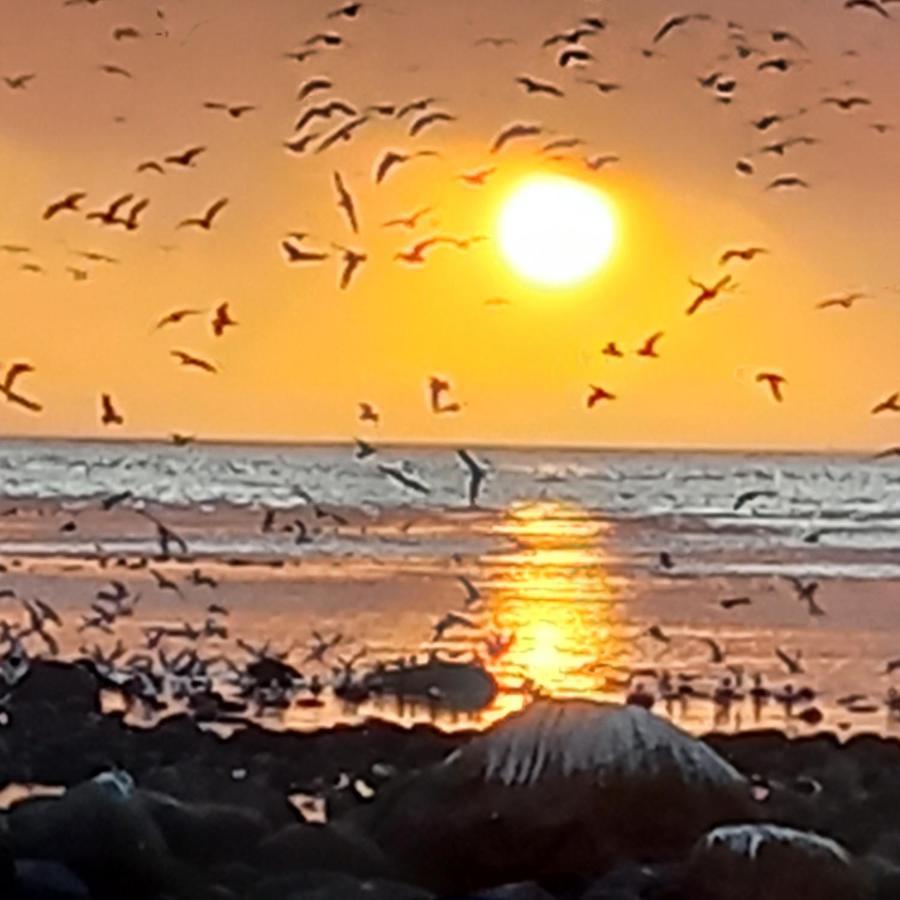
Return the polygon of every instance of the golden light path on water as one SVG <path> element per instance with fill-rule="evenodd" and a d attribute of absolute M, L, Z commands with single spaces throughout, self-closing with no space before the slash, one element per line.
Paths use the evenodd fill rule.
<path fill-rule="evenodd" d="M 524 705 L 527 687 L 553 696 L 614 695 L 615 672 L 624 655 L 624 645 L 617 636 L 617 607 L 618 579 L 610 575 L 604 564 L 604 542 L 612 525 L 593 519 L 576 505 L 542 501 L 513 506 L 493 531 L 513 543 L 515 550 L 484 560 L 487 581 L 485 596 L 491 631 L 510 643 L 507 649 L 487 664 L 503 689 L 491 713 L 500 710 L 505 714 Z"/>

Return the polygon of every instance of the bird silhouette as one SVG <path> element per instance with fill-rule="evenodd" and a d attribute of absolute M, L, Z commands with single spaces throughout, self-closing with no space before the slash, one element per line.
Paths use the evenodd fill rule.
<path fill-rule="evenodd" d="M 758 71 L 773 71 L 782 73 L 786 73 L 791 69 L 800 64 L 799 61 L 790 59 L 783 57 L 776 57 L 765 60 L 757 65 Z"/>
<path fill-rule="evenodd" d="M 458 457 L 466 468 L 469 475 L 467 490 L 468 501 L 471 508 L 477 506 L 479 494 L 483 483 L 489 471 L 465 449 L 461 449 L 456 452 Z"/>
<path fill-rule="evenodd" d="M 480 187 L 484 186 L 488 178 L 497 172 L 496 167 L 490 167 L 467 173 L 461 173 L 457 177 L 467 185 L 473 187 Z"/>
<path fill-rule="evenodd" d="M 617 345 L 615 341 L 609 341 L 601 352 L 603 355 L 615 358 L 623 358 L 625 354 L 622 351 Z"/>
<path fill-rule="evenodd" d="M 482 599 L 481 593 L 478 589 L 468 577 L 461 575 L 457 575 L 456 580 L 461 584 L 465 591 L 464 603 L 466 607 L 472 606 Z"/>
<path fill-rule="evenodd" d="M 872 101 L 866 97 L 857 95 L 844 98 L 833 96 L 826 97 L 821 101 L 825 105 L 832 105 L 842 111 L 846 112 L 850 111 L 859 106 L 868 106 L 872 105 Z"/>
<path fill-rule="evenodd" d="M 370 422 L 374 424 L 378 424 L 380 420 L 380 415 L 370 403 L 366 402 L 361 402 L 358 404 L 359 408 L 359 420 L 365 422 Z"/>
<path fill-rule="evenodd" d="M 876 404 L 871 411 L 871 415 L 878 415 L 885 412 L 900 412 L 900 392 L 895 392 L 886 399 Z"/>
<path fill-rule="evenodd" d="M 314 93 L 320 91 L 329 90 L 334 86 L 331 80 L 325 77 L 315 77 L 309 79 L 299 86 L 296 98 L 297 102 L 303 102 Z"/>
<path fill-rule="evenodd" d="M 183 367 L 196 368 L 202 371 L 214 374 L 218 371 L 215 365 L 209 362 L 184 351 L 174 350 L 170 354 L 177 359 Z"/>
<path fill-rule="evenodd" d="M 256 105 L 246 104 L 241 104 L 231 105 L 223 102 L 213 101 L 208 101 L 203 104 L 204 109 L 226 112 L 231 118 L 238 119 L 244 115 L 257 109 Z"/>
<path fill-rule="evenodd" d="M 710 653 L 710 662 L 714 664 L 720 664 L 724 662 L 725 658 L 725 652 L 721 645 L 713 639 L 708 637 L 699 637 L 695 639 L 708 646 Z"/>
<path fill-rule="evenodd" d="M 95 220 L 100 222 L 105 225 L 113 225 L 120 221 L 118 217 L 119 210 L 134 198 L 134 194 L 128 193 L 120 196 L 111 202 L 105 210 L 101 210 L 90 212 L 85 216 L 89 220 Z"/>
<path fill-rule="evenodd" d="M 102 64 L 98 68 L 106 74 L 123 77 L 129 79 L 134 78 L 131 72 L 118 65 L 112 64 Z"/>
<path fill-rule="evenodd" d="M 724 266 L 729 262 L 736 259 L 744 261 L 751 261 L 759 255 L 766 254 L 769 252 L 766 248 L 756 246 L 743 249 L 731 249 L 724 251 L 719 260 L 719 265 Z"/>
<path fill-rule="evenodd" d="M 300 154 L 305 153 L 309 146 L 322 136 L 320 132 L 311 132 L 293 140 L 283 142 L 284 147 L 293 153 Z"/>
<path fill-rule="evenodd" d="M 0 393 L 11 403 L 18 405 L 33 412 L 39 412 L 43 409 L 40 404 L 25 397 L 14 390 L 15 383 L 21 376 L 34 372 L 34 367 L 27 363 L 12 363 L 9 368 L 0 386 Z"/>
<path fill-rule="evenodd" d="M 431 492 L 428 486 L 400 468 L 379 463 L 378 468 L 384 475 L 405 487 L 424 495 Z"/>
<path fill-rule="evenodd" d="M 544 129 L 541 125 L 522 123 L 515 123 L 504 128 L 493 141 L 490 152 L 493 154 L 499 153 L 510 141 L 539 135 L 543 133 Z"/>
<path fill-rule="evenodd" d="M 593 55 L 587 50 L 581 47 L 573 47 L 565 49 L 561 52 L 557 60 L 557 64 L 562 68 L 566 68 L 573 64 L 582 65 L 594 60 Z"/>
<path fill-rule="evenodd" d="M 78 191 L 69 194 L 63 198 L 50 204 L 45 210 L 42 217 L 45 221 L 51 219 L 61 212 L 66 211 L 75 212 L 80 211 L 79 203 L 87 197 L 87 193 Z"/>
<path fill-rule="evenodd" d="M 421 240 L 407 250 L 401 251 L 395 254 L 394 259 L 413 265 L 421 265 L 426 261 L 424 254 L 426 250 L 442 245 L 454 246 L 460 249 L 465 249 L 469 242 L 454 238 L 442 236 L 436 236 Z"/>
<path fill-rule="evenodd" d="M 122 26 L 114 29 L 112 33 L 113 39 L 117 41 L 121 41 L 127 39 L 138 39 L 141 37 L 141 33 L 135 28 L 131 26 Z"/>
<path fill-rule="evenodd" d="M 229 198 L 221 198 L 211 205 L 202 216 L 190 218 L 181 221 L 177 226 L 178 229 L 189 227 L 196 227 L 202 230 L 210 231 L 214 221 L 223 209 L 229 204 Z"/>
<path fill-rule="evenodd" d="M 413 121 L 409 130 L 409 135 L 414 137 L 430 126 L 443 122 L 448 123 L 456 121 L 456 117 L 446 112 L 440 111 L 434 111 L 421 116 Z"/>
<path fill-rule="evenodd" d="M 358 233 L 359 227 L 353 199 L 346 187 L 342 177 L 339 172 L 335 171 L 333 176 L 335 188 L 338 195 L 338 206 L 345 214 L 353 232 Z"/>
<path fill-rule="evenodd" d="M 432 643 L 442 640 L 446 632 L 453 627 L 463 627 L 473 629 L 477 627 L 475 622 L 468 618 L 452 611 L 446 614 L 433 625 Z"/>
<path fill-rule="evenodd" d="M 325 137 L 316 148 L 315 154 L 321 154 L 340 141 L 349 141 L 355 131 L 363 126 L 369 121 L 369 117 L 364 115 L 351 120 L 347 122 Z"/>
<path fill-rule="evenodd" d="M 757 383 L 767 383 L 770 389 L 774 400 L 780 403 L 783 402 L 782 386 L 787 383 L 786 378 L 780 374 L 774 373 L 759 373 L 755 379 Z"/>
<path fill-rule="evenodd" d="M 608 165 L 616 163 L 620 161 L 620 156 L 613 154 L 603 154 L 590 158 L 585 158 L 585 164 L 588 169 L 592 171 L 597 171 Z"/>
<path fill-rule="evenodd" d="M 693 279 L 689 279 L 691 285 L 699 289 L 700 293 L 695 298 L 687 310 L 687 315 L 693 315 L 700 309 L 703 304 L 718 298 L 721 293 L 735 289 L 736 285 L 733 285 L 732 276 L 726 275 L 721 278 L 714 286 L 708 287 Z"/>
<path fill-rule="evenodd" d="M 579 82 L 593 87 L 601 94 L 606 95 L 618 91 L 622 89 L 622 85 L 614 82 L 609 82 L 596 79 L 586 78 L 582 79 L 578 79 Z"/>
<path fill-rule="evenodd" d="M 552 83 L 540 81 L 527 75 L 522 75 L 515 79 L 516 83 L 522 86 L 527 94 L 542 94 L 560 98 L 565 96 L 564 91 Z"/>
<path fill-rule="evenodd" d="M 595 34 L 595 29 L 590 27 L 580 27 L 567 31 L 554 34 L 545 39 L 542 43 L 543 48 L 548 48 L 563 44 L 577 44 L 584 38 Z"/>
<path fill-rule="evenodd" d="M 163 161 L 171 165 L 185 168 L 194 167 L 195 161 L 199 156 L 207 151 L 206 146 L 194 146 L 180 153 L 173 154 L 165 157 Z"/>
<path fill-rule="evenodd" d="M 319 262 L 329 259 L 329 253 L 318 251 L 306 251 L 296 247 L 286 241 L 282 241 L 281 246 L 287 261 L 289 264 Z"/>
<path fill-rule="evenodd" d="M 603 388 L 595 385 L 590 385 L 590 392 L 586 401 L 587 408 L 591 409 L 599 403 L 603 401 L 611 401 L 616 399 L 616 395 L 609 392 Z"/>
<path fill-rule="evenodd" d="M 694 21 L 701 21 L 705 22 L 711 20 L 711 16 L 704 13 L 693 13 L 672 16 L 664 21 L 652 38 L 654 45 L 659 43 L 675 30 L 682 28 Z"/>
<path fill-rule="evenodd" d="M 460 406 L 457 402 L 444 403 L 441 398 L 452 389 L 449 381 L 436 376 L 430 376 L 428 383 L 428 394 L 430 409 L 434 414 L 450 413 L 460 412 Z"/>
<path fill-rule="evenodd" d="M 817 309 L 841 308 L 846 309 L 851 309 L 856 302 L 867 298 L 867 294 L 860 292 L 854 292 L 827 298 L 815 305 Z"/>
<path fill-rule="evenodd" d="M 752 163 L 748 160 L 744 159 L 740 159 L 735 163 L 735 168 L 738 173 L 744 176 L 749 176 L 754 175 L 755 169 Z"/>
<path fill-rule="evenodd" d="M 387 151 L 378 163 L 375 172 L 375 183 L 380 184 L 385 180 L 391 169 L 400 164 L 408 162 L 416 158 L 423 157 L 435 157 L 440 155 L 437 151 L 429 150 L 423 150 L 408 154 L 395 151 Z"/>
<path fill-rule="evenodd" d="M 786 651 L 779 647 L 775 651 L 776 656 L 785 666 L 789 674 L 793 675 L 804 674 L 804 669 L 801 663 L 801 655 L 799 650 L 795 657 L 791 657 Z"/>
<path fill-rule="evenodd" d="M 66 268 L 67 272 L 72 275 L 74 281 L 80 282 L 87 280 L 89 274 L 86 270 L 71 266 Z"/>
<path fill-rule="evenodd" d="M 320 45 L 328 47 L 335 47 L 343 45 L 343 37 L 335 32 L 321 32 L 311 36 L 304 42 L 306 46 L 313 47 Z"/>
<path fill-rule="evenodd" d="M 368 258 L 367 254 L 363 253 L 335 244 L 334 247 L 342 253 L 343 267 L 339 281 L 339 285 L 342 290 L 348 288 L 355 272 Z"/>
<path fill-rule="evenodd" d="M 303 112 L 295 125 L 295 131 L 300 131 L 310 122 L 316 119 L 330 119 L 339 113 L 352 118 L 358 114 L 357 109 L 346 101 L 335 99 L 321 105 L 311 107 Z"/>
<path fill-rule="evenodd" d="M 237 326 L 238 322 L 231 318 L 229 308 L 229 304 L 226 300 L 217 306 L 211 324 L 213 334 L 217 337 L 221 337 L 227 328 Z"/>
<path fill-rule="evenodd" d="M 725 610 L 729 610 L 740 607 L 752 605 L 752 598 L 745 596 L 739 596 L 741 597 L 726 598 L 719 601 L 719 605 Z"/>
<path fill-rule="evenodd" d="M 517 43 L 514 39 L 505 37 L 493 37 L 489 36 L 480 39 L 475 42 L 475 46 L 489 46 L 495 49 L 501 49 L 504 47 L 514 45 Z"/>
<path fill-rule="evenodd" d="M 121 225 L 128 231 L 136 231 L 140 224 L 140 216 L 150 204 L 149 198 L 144 198 L 135 202 L 124 219 L 117 219 L 113 224 Z"/>
<path fill-rule="evenodd" d="M 124 419 L 115 408 L 111 396 L 105 393 L 101 395 L 101 424 L 105 426 L 114 425 L 124 425 Z"/>
<path fill-rule="evenodd" d="M 354 458 L 361 461 L 375 455 L 377 451 L 372 445 L 365 441 L 357 438 L 355 441 L 356 443 L 356 450 L 354 454 Z"/>
<path fill-rule="evenodd" d="M 37 77 L 35 73 L 29 73 L 15 76 L 4 76 L 3 80 L 8 87 L 12 90 L 24 90 L 32 80 Z"/>
<path fill-rule="evenodd" d="M 326 15 L 326 19 L 344 18 L 351 19 L 355 19 L 364 6 L 363 2 L 352 2 L 337 8 Z"/>
<path fill-rule="evenodd" d="M 845 0 L 844 8 L 849 9 L 865 9 L 873 11 L 883 18 L 891 18 L 890 14 L 884 6 L 876 0 Z"/>
<path fill-rule="evenodd" d="M 664 336 L 664 332 L 658 332 L 647 338 L 644 344 L 637 352 L 638 356 L 649 358 L 659 358 L 656 350 L 656 346 L 660 339 Z"/>
<path fill-rule="evenodd" d="M 161 164 L 153 160 L 141 162 L 136 168 L 136 173 L 150 172 L 165 175 L 165 170 Z"/>
<path fill-rule="evenodd" d="M 159 330 L 171 324 L 177 324 L 181 322 L 186 318 L 203 314 L 206 311 L 202 309 L 180 309 L 169 313 L 159 320 L 154 327 L 154 331 Z"/>
<path fill-rule="evenodd" d="M 433 207 L 424 207 L 407 216 L 398 217 L 384 222 L 381 226 L 386 228 L 395 227 L 405 227 L 410 229 L 414 229 L 422 217 L 433 211 Z"/>

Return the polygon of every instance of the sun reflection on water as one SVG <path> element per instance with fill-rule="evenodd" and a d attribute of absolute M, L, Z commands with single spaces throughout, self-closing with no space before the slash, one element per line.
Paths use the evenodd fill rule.
<path fill-rule="evenodd" d="M 622 661 L 624 647 L 617 635 L 617 599 L 622 582 L 608 572 L 604 547 L 612 525 L 595 519 L 575 505 L 544 501 L 513 506 L 493 531 L 512 542 L 514 550 L 483 559 L 486 588 L 484 592 L 492 630 L 510 643 L 507 649 L 488 664 L 504 691 L 499 702 L 505 712 L 522 704 L 525 687 L 556 696 L 601 696 L 611 691 L 616 666 Z"/>

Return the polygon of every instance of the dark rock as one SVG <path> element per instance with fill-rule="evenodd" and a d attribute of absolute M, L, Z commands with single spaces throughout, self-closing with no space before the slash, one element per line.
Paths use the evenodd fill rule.
<path fill-rule="evenodd" d="M 516 884 L 505 885 L 467 895 L 467 900 L 555 900 L 554 896 L 534 882 L 521 882 Z"/>
<path fill-rule="evenodd" d="M 407 879 L 437 890 L 458 892 L 522 881 L 548 882 L 602 874 L 633 859 L 668 861 L 684 856 L 703 833 L 716 824 L 755 815 L 746 780 L 708 747 L 643 709 L 577 701 L 542 701 L 504 722 L 437 765 L 384 790 L 372 804 L 348 816 L 348 822 L 371 836 Z"/>
<path fill-rule="evenodd" d="M 318 870 L 362 877 L 384 877 L 390 874 L 389 864 L 378 847 L 369 840 L 338 823 L 325 825 L 297 824 L 287 826 L 261 844 L 257 856 L 257 866 L 264 871 L 281 874 Z"/>
<path fill-rule="evenodd" d="M 88 670 L 77 664 L 53 660 L 35 660 L 30 664 L 27 674 L 14 688 L 10 703 L 11 714 L 15 717 L 16 712 L 29 705 L 40 704 L 54 707 L 68 718 L 101 712 L 98 682 Z"/>
<path fill-rule="evenodd" d="M 335 873 L 311 872 L 266 880 L 246 895 L 246 900 L 432 900 L 433 895 L 419 888 L 395 882 L 374 879 L 361 881 L 348 876 Z"/>
<path fill-rule="evenodd" d="M 426 664 L 398 669 L 384 670 L 370 675 L 365 679 L 364 686 L 367 690 L 428 702 L 445 709 L 461 711 L 477 711 L 489 705 L 496 695 L 498 688 L 493 676 L 483 668 L 477 665 L 434 660 Z"/>

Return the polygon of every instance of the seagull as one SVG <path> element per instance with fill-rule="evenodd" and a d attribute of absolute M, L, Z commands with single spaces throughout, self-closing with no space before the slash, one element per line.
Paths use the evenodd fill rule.
<path fill-rule="evenodd" d="M 422 494 L 430 494 L 430 489 L 427 485 L 406 473 L 402 468 L 379 464 L 378 469 L 388 477 L 400 484 L 410 489 Z"/>
<path fill-rule="evenodd" d="M 794 675 L 803 674 L 804 670 L 800 661 L 801 655 L 799 650 L 795 658 L 790 657 L 781 647 L 775 649 L 775 656 L 786 666 L 789 674 Z"/>
<path fill-rule="evenodd" d="M 590 385 L 590 392 L 586 402 L 587 408 L 591 409 L 602 401 L 609 400 L 611 401 L 616 399 L 616 395 L 612 394 L 601 387 L 594 385 Z"/>
<path fill-rule="evenodd" d="M 9 402 L 17 404 L 30 411 L 35 412 L 42 412 L 42 406 L 36 402 L 22 396 L 14 391 L 15 382 L 23 375 L 31 373 L 35 371 L 34 367 L 27 363 L 13 363 L 7 371 L 0 388 L 0 392 Z"/>
<path fill-rule="evenodd" d="M 30 73 L 16 76 L 4 76 L 3 79 L 7 86 L 12 90 L 24 90 L 30 82 L 36 77 L 36 73 Z"/>
<path fill-rule="evenodd" d="M 816 309 L 826 309 L 839 307 L 846 309 L 851 309 L 854 303 L 862 299 L 866 299 L 868 295 L 861 292 L 855 292 L 825 299 L 816 305 Z"/>
<path fill-rule="evenodd" d="M 580 83 L 595 87 L 601 94 L 605 95 L 623 89 L 620 84 L 612 82 L 606 82 L 595 79 L 578 79 Z"/>
<path fill-rule="evenodd" d="M 140 163 L 136 168 L 136 173 L 141 173 L 146 171 L 150 171 L 165 175 L 165 170 L 161 164 L 153 160 Z"/>
<path fill-rule="evenodd" d="M 496 167 L 491 167 L 468 173 L 462 173 L 456 177 L 467 185 L 473 187 L 480 187 L 484 186 L 488 178 L 497 171 Z"/>
<path fill-rule="evenodd" d="M 201 154 L 206 152 L 207 148 L 204 146 L 194 146 L 180 153 L 170 155 L 164 158 L 164 162 L 168 163 L 175 166 L 186 167 L 194 167 L 194 160 Z"/>
<path fill-rule="evenodd" d="M 872 409 L 871 414 L 876 415 L 886 412 L 900 412 L 900 392 L 895 392 L 885 400 L 881 401 Z"/>
<path fill-rule="evenodd" d="M 818 582 L 814 581 L 806 583 L 797 578 L 791 577 L 788 579 L 795 591 L 799 600 L 807 603 L 810 615 L 815 616 L 820 616 L 825 615 L 825 610 L 816 603 L 815 599 L 815 595 L 820 586 Z"/>
<path fill-rule="evenodd" d="M 362 460 L 372 456 L 377 453 L 376 449 L 370 444 L 358 438 L 355 440 L 357 449 L 353 457 L 358 460 Z"/>
<path fill-rule="evenodd" d="M 180 364 L 185 367 L 193 367 L 209 373 L 215 374 L 218 370 L 213 364 L 183 351 L 177 350 L 172 350 L 171 355 L 179 360 Z"/>
<path fill-rule="evenodd" d="M 359 408 L 359 420 L 365 422 L 371 422 L 374 424 L 378 424 L 380 420 L 380 415 L 370 403 L 366 402 L 361 402 L 358 404 Z"/>
<path fill-rule="evenodd" d="M 169 579 L 153 567 L 148 570 L 156 582 L 157 586 L 160 590 L 168 590 L 176 593 L 183 598 L 183 594 L 177 583 Z"/>
<path fill-rule="evenodd" d="M 739 511 L 748 504 L 760 499 L 778 499 L 778 492 L 771 490 L 751 490 L 742 493 L 737 497 L 733 505 L 733 511 Z"/>
<path fill-rule="evenodd" d="M 654 44 L 658 44 L 668 35 L 676 29 L 681 28 L 693 21 L 711 21 L 711 15 L 703 13 L 692 13 L 673 16 L 666 20 L 660 27 L 654 35 L 652 41 Z"/>
<path fill-rule="evenodd" d="M 469 472 L 468 493 L 469 506 L 473 507 L 477 506 L 478 497 L 482 484 L 487 476 L 488 470 L 465 449 L 461 449 L 456 452 L 458 457 Z"/>
<path fill-rule="evenodd" d="M 699 289 L 701 292 L 693 301 L 687 311 L 687 315 L 692 315 L 696 313 L 703 304 L 717 298 L 719 294 L 725 291 L 732 291 L 737 287 L 732 280 L 732 276 L 727 275 L 722 278 L 712 287 L 707 287 L 701 283 L 693 279 L 689 279 L 691 285 Z"/>
<path fill-rule="evenodd" d="M 490 152 L 497 155 L 511 140 L 537 136 L 544 132 L 544 128 L 539 125 L 523 123 L 515 123 L 504 128 L 493 141 Z"/>
<path fill-rule="evenodd" d="M 587 63 L 594 60 L 594 56 L 590 52 L 583 48 L 579 47 L 572 47 L 562 51 L 558 58 L 557 63 L 561 68 L 567 68 L 571 63 L 582 64 Z"/>
<path fill-rule="evenodd" d="M 592 171 L 597 171 L 605 166 L 613 164 L 620 161 L 620 156 L 613 154 L 603 154 L 590 158 L 585 158 L 585 164 L 588 169 Z"/>
<path fill-rule="evenodd" d="M 343 290 L 348 287 L 355 271 L 369 258 L 366 254 L 335 244 L 334 247 L 342 252 L 344 265 L 341 275 L 340 282 L 340 288 Z"/>
<path fill-rule="evenodd" d="M 198 309 L 179 309 L 168 314 L 158 321 L 153 330 L 159 330 L 171 324 L 178 324 L 186 318 L 203 314 L 206 310 Z"/>
<path fill-rule="evenodd" d="M 408 216 L 400 217 L 389 220 L 383 223 L 382 227 L 386 228 L 402 226 L 413 230 L 417 225 L 420 219 L 425 215 L 433 211 L 433 207 L 425 207 L 420 209 Z"/>
<path fill-rule="evenodd" d="M 79 203 L 87 197 L 86 192 L 71 192 L 65 197 L 50 204 L 45 210 L 42 217 L 45 221 L 54 217 L 61 212 L 65 211 L 76 212 L 80 211 Z"/>
<path fill-rule="evenodd" d="M 230 105 L 226 103 L 211 101 L 203 103 L 204 108 L 212 110 L 226 111 L 231 118 L 238 119 L 245 114 L 257 110 L 256 106 L 249 104 Z"/>
<path fill-rule="evenodd" d="M 444 122 L 448 123 L 456 121 L 456 117 L 446 112 L 440 111 L 436 111 L 427 113 L 412 122 L 409 131 L 409 136 L 416 136 L 429 126 Z"/>
<path fill-rule="evenodd" d="M 664 332 L 657 332 L 647 339 L 642 347 L 637 351 L 637 355 L 646 358 L 659 358 L 656 349 L 656 345 L 660 339 L 664 336 Z"/>
<path fill-rule="evenodd" d="M 124 425 L 124 419 L 116 410 L 113 405 L 112 399 L 109 394 L 105 393 L 101 395 L 101 424 L 105 426 L 112 425 Z"/>
<path fill-rule="evenodd" d="M 201 217 L 196 217 L 185 219 L 178 224 L 176 228 L 193 227 L 197 227 L 203 230 L 210 231 L 214 220 L 221 211 L 229 204 L 229 198 L 221 198 L 211 205 Z"/>
<path fill-rule="evenodd" d="M 721 645 L 711 638 L 707 637 L 698 637 L 697 640 L 707 645 L 710 650 L 710 662 L 714 664 L 720 664 L 724 662 L 725 658 L 725 653 Z"/>
<path fill-rule="evenodd" d="M 281 246 L 286 258 L 287 262 L 291 264 L 297 263 L 316 262 L 320 262 L 328 259 L 330 254 L 323 252 L 305 251 L 295 247 L 287 241 L 282 241 Z"/>
<path fill-rule="evenodd" d="M 480 592 L 470 579 L 462 575 L 457 575 L 456 579 L 464 588 L 466 595 L 464 602 L 467 608 L 481 600 L 482 596 Z"/>
<path fill-rule="evenodd" d="M 354 233 L 358 233 L 359 228 L 353 200 L 345 185 L 340 173 L 335 171 L 333 176 L 335 185 L 338 195 L 338 206 L 346 215 Z"/>
<path fill-rule="evenodd" d="M 456 412 L 460 411 L 460 405 L 455 402 L 445 404 L 441 402 L 442 395 L 450 390 L 451 386 L 449 382 L 436 376 L 431 376 L 428 383 L 430 406 L 431 411 L 436 414 Z"/>
<path fill-rule="evenodd" d="M 795 188 L 802 188 L 807 189 L 811 187 L 810 183 L 795 175 L 784 175 L 776 178 L 767 185 L 766 190 L 771 190 Z"/>
<path fill-rule="evenodd" d="M 752 261 L 757 255 L 766 254 L 769 252 L 766 248 L 754 246 L 743 249 L 730 249 L 725 251 L 721 256 L 719 260 L 719 265 L 723 266 L 732 260 L 737 259 L 744 261 Z"/>
<path fill-rule="evenodd" d="M 331 89 L 334 85 L 328 78 L 322 77 L 317 77 L 308 80 L 299 86 L 296 100 L 301 102 L 307 99 L 314 92 Z"/>
<path fill-rule="evenodd" d="M 755 379 L 757 383 L 768 383 L 773 397 L 779 403 L 783 402 L 782 386 L 787 383 L 785 378 L 781 375 L 776 373 L 759 373 Z"/>
<path fill-rule="evenodd" d="M 516 77 L 515 82 L 522 86 L 528 94 L 544 94 L 555 97 L 561 98 L 565 96 L 564 92 L 558 87 L 552 83 L 540 81 L 527 75 Z"/>
<path fill-rule="evenodd" d="M 349 141 L 354 131 L 361 127 L 369 121 L 369 116 L 361 116 L 346 123 L 324 138 L 314 152 L 318 155 L 324 152 L 339 141 Z"/>
<path fill-rule="evenodd" d="M 133 78 L 132 73 L 120 66 L 112 64 L 103 64 L 99 66 L 100 71 L 110 75 L 115 75 L 131 79 Z"/>
<path fill-rule="evenodd" d="M 339 113 L 348 117 L 356 117 L 358 113 L 357 109 L 345 101 L 341 100 L 332 100 L 320 106 L 314 106 L 304 111 L 296 123 L 294 129 L 296 131 L 300 131 L 310 122 L 317 118 L 326 119 L 331 119 L 335 114 Z"/>
<path fill-rule="evenodd" d="M 113 225 L 120 221 L 117 216 L 120 209 L 134 198 L 134 194 L 128 193 L 118 197 L 109 203 L 108 207 L 104 210 L 90 212 L 85 216 L 89 220 L 96 220 L 105 225 Z"/>
<path fill-rule="evenodd" d="M 441 155 L 436 151 L 430 150 L 423 150 L 410 154 L 406 154 L 393 151 L 388 151 L 379 162 L 376 168 L 375 177 L 375 184 L 381 184 L 392 168 L 400 164 L 408 162 L 416 158 L 430 156 L 432 157 Z"/>
<path fill-rule="evenodd" d="M 609 341 L 602 351 L 602 355 L 618 358 L 623 358 L 625 354 L 620 350 L 615 341 Z"/>
<path fill-rule="evenodd" d="M 885 9 L 883 5 L 875 0 L 845 0 L 844 8 L 849 9 L 859 8 L 872 10 L 884 18 L 890 18 L 890 13 Z"/>
<path fill-rule="evenodd" d="M 659 625 L 654 625 L 646 630 L 646 635 L 655 640 L 661 643 L 670 644 L 672 639 L 666 634 Z"/>
<path fill-rule="evenodd" d="M 433 629 L 432 642 L 436 642 L 442 640 L 446 631 L 455 626 L 464 627 L 474 629 L 477 627 L 475 622 L 468 618 L 452 611 L 446 614 L 434 624 Z"/>
<path fill-rule="evenodd" d="M 869 106 L 873 103 L 869 98 L 857 95 L 844 98 L 832 96 L 827 97 L 822 100 L 823 105 L 833 105 L 840 110 L 846 112 L 851 111 L 858 106 Z"/>
<path fill-rule="evenodd" d="M 304 153 L 310 144 L 322 136 L 320 132 L 314 132 L 304 135 L 292 141 L 286 141 L 282 144 L 285 148 L 294 153 L 300 154 Z"/>
<path fill-rule="evenodd" d="M 228 302 L 223 302 L 216 308 L 214 317 L 211 323 L 212 330 L 215 336 L 219 337 L 223 335 L 226 328 L 238 326 L 238 322 L 231 318 L 228 307 Z"/>

